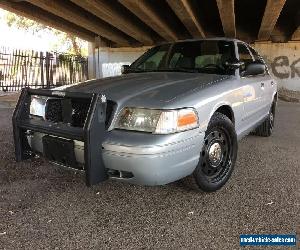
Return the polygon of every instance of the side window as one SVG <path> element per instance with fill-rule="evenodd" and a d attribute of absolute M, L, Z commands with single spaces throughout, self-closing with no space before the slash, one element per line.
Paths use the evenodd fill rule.
<path fill-rule="evenodd" d="M 252 47 L 248 47 L 251 52 L 253 56 L 255 61 L 258 62 L 262 62 L 261 57 Z"/>
<path fill-rule="evenodd" d="M 255 62 L 264 64 L 265 68 L 265 73 L 269 74 L 268 67 L 261 56 L 257 53 L 258 52 L 251 47 L 248 47 L 252 54 L 254 58 Z"/>
<path fill-rule="evenodd" d="M 239 60 L 243 62 L 244 62 L 244 67 L 239 71 L 243 71 L 248 64 L 253 62 L 253 59 L 249 51 L 245 45 L 240 43 L 237 44 L 238 48 Z"/>

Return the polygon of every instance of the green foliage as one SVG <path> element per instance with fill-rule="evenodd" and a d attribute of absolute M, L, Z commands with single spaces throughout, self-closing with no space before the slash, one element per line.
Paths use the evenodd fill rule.
<path fill-rule="evenodd" d="M 50 27 L 44 25 L 34 21 L 21 16 L 19 16 L 13 13 L 7 12 L 7 13 L 4 17 L 4 19 L 9 27 L 16 27 L 16 28 L 25 30 L 34 33 L 32 34 L 37 34 L 41 32 L 56 32 L 55 30 Z"/>
<path fill-rule="evenodd" d="M 53 28 L 37 22 L 15 14 L 8 11 L 3 18 L 9 27 L 13 27 L 30 32 L 35 35 L 42 37 L 46 33 L 50 33 L 56 37 L 57 37 L 56 41 L 54 42 L 52 50 L 58 51 L 62 51 L 78 55 L 87 56 L 87 43 L 83 40 L 73 35 L 62 32 Z"/>

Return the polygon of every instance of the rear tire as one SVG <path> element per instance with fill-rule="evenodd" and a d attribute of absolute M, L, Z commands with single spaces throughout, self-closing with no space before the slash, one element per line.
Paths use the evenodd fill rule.
<path fill-rule="evenodd" d="M 275 122 L 275 111 L 276 103 L 273 103 L 271 108 L 270 109 L 268 116 L 264 122 L 256 128 L 255 132 L 254 133 L 255 135 L 264 137 L 268 137 L 272 135 Z"/>
<path fill-rule="evenodd" d="M 237 156 L 237 137 L 234 126 L 230 119 L 223 114 L 216 112 L 211 119 L 206 132 L 203 146 L 201 150 L 199 162 L 194 172 L 194 178 L 198 187 L 203 191 L 208 192 L 213 192 L 221 188 L 229 179 L 233 171 Z"/>

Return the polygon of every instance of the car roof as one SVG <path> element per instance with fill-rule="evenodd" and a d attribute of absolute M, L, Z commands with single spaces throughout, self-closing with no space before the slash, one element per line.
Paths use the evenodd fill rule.
<path fill-rule="evenodd" d="M 246 42 L 243 41 L 235 38 L 219 37 L 214 37 L 210 38 L 202 38 L 190 39 L 180 40 L 173 42 L 165 42 L 160 44 L 171 44 L 183 42 L 201 41 L 226 41 L 246 43 Z"/>

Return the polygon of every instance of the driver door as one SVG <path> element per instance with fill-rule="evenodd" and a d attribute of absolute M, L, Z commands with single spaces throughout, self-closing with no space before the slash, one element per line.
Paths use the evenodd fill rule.
<path fill-rule="evenodd" d="M 243 122 L 246 127 L 250 127 L 259 121 L 264 114 L 264 107 L 263 100 L 265 87 L 264 82 L 264 76 L 260 75 L 254 75 L 242 76 L 248 64 L 254 62 L 254 59 L 251 54 L 247 46 L 243 43 L 237 43 L 239 59 L 242 62 L 244 62 L 244 66 L 240 70 L 240 80 L 243 87 L 243 97 L 244 109 Z"/>

